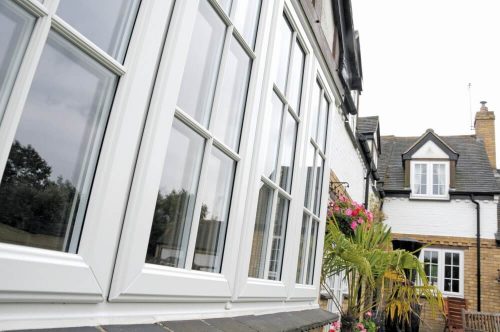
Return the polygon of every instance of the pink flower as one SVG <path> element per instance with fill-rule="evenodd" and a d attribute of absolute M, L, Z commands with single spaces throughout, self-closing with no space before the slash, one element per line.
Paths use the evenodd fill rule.
<path fill-rule="evenodd" d="M 345 215 L 350 216 L 352 216 L 352 212 L 353 213 L 351 209 L 349 208 L 345 210 Z"/>
<path fill-rule="evenodd" d="M 350 225 L 350 227 L 354 230 L 358 227 L 358 223 L 357 225 L 356 221 L 353 221 Z"/>
<path fill-rule="evenodd" d="M 362 323 L 358 323 L 356 326 L 357 328 L 361 330 L 365 330 L 365 328 L 363 324 Z"/>
<path fill-rule="evenodd" d="M 371 313 L 373 312 L 369 311 L 365 313 L 366 316 L 370 318 L 371 318 L 373 314 Z"/>
<path fill-rule="evenodd" d="M 339 206 L 335 206 L 333 210 L 335 211 L 333 212 L 339 212 L 340 211 L 340 207 Z"/>
<path fill-rule="evenodd" d="M 369 222 L 372 222 L 373 220 L 373 213 L 371 211 L 367 211 L 367 217 Z"/>
<path fill-rule="evenodd" d="M 347 200 L 345 196 L 343 195 L 342 194 L 339 198 L 340 201 L 342 202 L 346 202 Z"/>
<path fill-rule="evenodd" d="M 340 321 L 335 321 L 331 326 L 329 332 L 339 332 L 341 327 L 341 325 Z"/>
<path fill-rule="evenodd" d="M 363 224 L 364 222 L 363 218 L 359 217 L 357 221 L 358 224 Z"/>

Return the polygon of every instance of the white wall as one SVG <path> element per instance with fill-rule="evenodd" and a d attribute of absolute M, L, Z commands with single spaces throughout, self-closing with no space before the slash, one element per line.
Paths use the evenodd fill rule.
<path fill-rule="evenodd" d="M 330 123 L 330 128 L 333 132 L 333 145 L 331 148 L 332 164 L 332 169 L 338 177 L 340 181 L 345 181 L 349 183 L 347 190 L 352 199 L 360 203 L 364 203 L 364 197 L 365 183 L 364 179 L 366 172 L 362 158 L 359 151 L 354 146 L 345 127 L 343 117 L 340 110 L 334 112 L 334 119 Z"/>
<path fill-rule="evenodd" d="M 407 198 L 395 198 L 387 197 L 384 201 L 383 210 L 387 217 L 386 223 L 391 226 L 394 233 L 463 237 L 476 237 L 476 205 L 469 200 L 433 201 L 426 201 L 410 200 Z M 497 230 L 497 209 L 498 197 L 494 200 L 484 200 L 480 201 L 481 219 L 481 238 L 494 239 L 494 235 Z"/>

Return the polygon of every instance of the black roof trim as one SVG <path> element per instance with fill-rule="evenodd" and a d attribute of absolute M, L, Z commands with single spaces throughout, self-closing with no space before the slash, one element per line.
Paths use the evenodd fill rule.
<path fill-rule="evenodd" d="M 412 155 L 426 143 L 431 140 L 434 143 L 449 156 L 450 160 L 458 160 L 459 154 L 456 152 L 437 135 L 436 135 L 432 129 L 428 129 L 409 149 L 402 154 L 402 160 L 410 160 Z"/>

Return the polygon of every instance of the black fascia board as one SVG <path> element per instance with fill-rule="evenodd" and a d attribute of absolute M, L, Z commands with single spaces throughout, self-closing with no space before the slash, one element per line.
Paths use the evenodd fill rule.
<path fill-rule="evenodd" d="M 403 160 L 410 160 L 412 155 L 426 143 L 429 141 L 431 141 L 436 144 L 439 148 L 449 156 L 450 160 L 458 160 L 459 154 L 454 151 L 432 132 L 429 132 L 423 137 L 407 151 L 401 155 Z"/>

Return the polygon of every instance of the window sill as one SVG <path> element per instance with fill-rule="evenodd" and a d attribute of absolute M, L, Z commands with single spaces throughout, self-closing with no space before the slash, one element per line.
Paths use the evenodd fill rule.
<path fill-rule="evenodd" d="M 423 195 L 418 195 L 410 194 L 410 200 L 414 200 L 431 201 L 450 201 L 450 196 L 448 195 L 443 196 Z"/>

